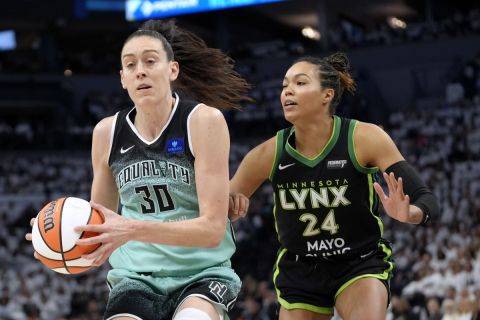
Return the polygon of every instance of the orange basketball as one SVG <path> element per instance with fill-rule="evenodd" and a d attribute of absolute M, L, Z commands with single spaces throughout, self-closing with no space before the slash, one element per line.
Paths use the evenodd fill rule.
<path fill-rule="evenodd" d="M 88 202 L 82 199 L 73 197 L 63 197 L 49 203 L 37 214 L 32 230 L 32 243 L 35 250 L 40 257 L 41 262 L 51 269 L 57 272 L 67 274 L 74 274 L 83 272 L 91 268 L 92 261 L 84 259 L 81 256 L 95 251 L 100 245 L 77 246 L 75 243 L 77 239 L 91 237 L 97 235 L 96 233 L 88 232 L 79 233 L 74 231 L 74 227 L 90 224 L 100 224 L 104 222 L 103 216 L 96 210 L 92 208 Z"/>

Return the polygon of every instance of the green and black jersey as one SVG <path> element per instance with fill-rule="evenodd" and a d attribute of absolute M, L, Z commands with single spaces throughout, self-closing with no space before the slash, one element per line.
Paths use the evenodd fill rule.
<path fill-rule="evenodd" d="M 192 149 L 189 125 L 190 117 L 200 104 L 196 102 L 183 99 L 176 95 L 176 101 L 169 119 L 157 138 L 152 141 L 145 140 L 134 126 L 135 107 L 123 110 L 116 114 L 112 134 L 109 164 L 117 186 L 122 207 L 121 214 L 130 219 L 166 222 L 187 220 L 199 217 L 199 205 L 195 180 L 194 153 Z M 231 225 L 228 221 L 224 239 L 220 245 L 214 248 L 206 248 L 171 246 L 134 241 L 130 241 L 114 251 L 109 260 L 112 267 L 138 272 L 156 272 L 163 275 L 177 275 L 180 269 L 185 275 L 222 264 L 229 265 L 229 260 L 235 250 L 235 245 Z"/>
<path fill-rule="evenodd" d="M 314 158 L 306 158 L 295 149 L 295 129 L 291 127 L 278 132 L 276 138 L 276 151 L 275 160 L 270 177 L 274 191 L 276 228 L 281 246 L 298 255 L 320 257 L 347 256 L 357 253 L 365 252 L 365 249 L 375 247 L 383 233 L 383 225 L 378 213 L 378 198 L 372 185 L 376 181 L 378 168 L 367 168 L 360 165 L 356 159 L 353 135 L 357 121 L 334 116 L 334 127 L 332 135 L 323 150 Z"/>

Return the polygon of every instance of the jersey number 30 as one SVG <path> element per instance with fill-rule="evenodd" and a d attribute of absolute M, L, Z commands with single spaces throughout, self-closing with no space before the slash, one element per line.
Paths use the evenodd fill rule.
<path fill-rule="evenodd" d="M 169 192 L 166 184 L 161 184 L 159 185 L 152 185 L 152 189 L 153 189 L 156 200 L 152 199 L 152 193 L 147 185 L 139 186 L 135 188 L 135 192 L 142 195 L 144 202 L 145 203 L 141 203 L 141 210 L 143 214 L 152 214 L 156 212 L 160 212 L 172 210 L 176 207 L 175 206 L 173 200 Z"/>

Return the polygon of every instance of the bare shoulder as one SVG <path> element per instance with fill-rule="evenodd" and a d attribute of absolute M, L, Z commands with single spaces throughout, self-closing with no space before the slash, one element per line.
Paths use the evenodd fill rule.
<path fill-rule="evenodd" d="M 110 116 L 105 118 L 104 118 L 97 123 L 94 129 L 94 135 L 99 136 L 104 136 L 109 137 L 113 126 L 114 124 L 115 116 Z"/>
<path fill-rule="evenodd" d="M 367 140 L 367 142 L 370 140 L 375 140 L 382 137 L 388 137 L 388 134 L 379 126 L 375 124 L 366 122 L 358 121 L 355 130 L 355 135 L 354 135 L 356 139 Z"/>
<path fill-rule="evenodd" d="M 403 159 L 403 158 L 395 144 L 391 138 L 385 130 L 379 126 L 371 123 L 363 122 L 359 121 L 355 129 L 354 136 L 354 143 L 355 153 L 360 164 L 366 166 L 376 166 L 383 170 L 390 164 Z"/>
<path fill-rule="evenodd" d="M 260 144 L 253 149 L 251 150 L 254 151 L 260 155 L 266 155 L 268 154 L 273 156 L 276 148 L 276 136 L 274 136 Z"/>
<path fill-rule="evenodd" d="M 361 149 L 366 149 L 369 151 L 380 150 L 378 149 L 393 143 L 392 139 L 384 129 L 377 125 L 372 123 L 358 121 L 358 122 L 353 135 L 354 139 L 355 149 L 357 152 Z"/>
<path fill-rule="evenodd" d="M 221 111 L 217 109 L 200 103 L 192 112 L 189 117 L 188 123 L 189 137 L 191 140 L 191 150 L 197 159 L 203 155 L 207 159 L 211 159 L 210 157 L 213 153 L 219 155 L 226 151 L 228 159 L 228 152 L 230 144 L 230 140 L 228 128 L 226 121 Z"/>
<path fill-rule="evenodd" d="M 225 122 L 225 119 L 221 111 L 213 107 L 203 104 L 199 104 L 193 112 L 190 119 L 196 122 Z"/>
<path fill-rule="evenodd" d="M 92 151 L 95 155 L 104 154 L 106 155 L 108 150 L 110 149 L 111 138 L 112 136 L 112 131 L 116 117 L 114 116 L 109 116 L 99 121 L 96 125 L 93 131 L 92 144 Z"/>

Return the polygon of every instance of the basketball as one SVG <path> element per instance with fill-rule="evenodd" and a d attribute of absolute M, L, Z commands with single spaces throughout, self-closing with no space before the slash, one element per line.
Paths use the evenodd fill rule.
<path fill-rule="evenodd" d="M 37 216 L 32 227 L 32 242 L 34 249 L 39 256 L 39 260 L 53 271 L 65 274 L 75 274 L 83 272 L 91 268 L 92 261 L 82 258 L 82 255 L 90 253 L 96 250 L 101 244 L 97 244 L 84 246 L 77 246 L 75 243 L 77 239 L 91 237 L 98 234 L 91 232 L 85 232 L 79 233 L 74 231 L 74 227 L 90 224 L 100 224 L 104 222 L 103 216 L 96 210 L 92 208 L 88 202 L 82 199 L 74 197 L 63 197 L 51 202 L 44 206 Z"/>

